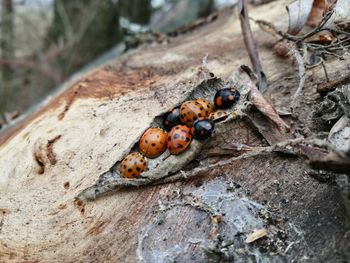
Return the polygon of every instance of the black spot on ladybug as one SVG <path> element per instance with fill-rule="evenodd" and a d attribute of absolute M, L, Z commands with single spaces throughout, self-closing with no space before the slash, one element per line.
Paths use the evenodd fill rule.
<path fill-rule="evenodd" d="M 134 177 L 136 177 L 136 174 L 134 173 L 131 175 Z"/>
<path fill-rule="evenodd" d="M 129 167 L 128 172 L 132 172 L 132 169 L 130 168 Z"/>
<path fill-rule="evenodd" d="M 139 173 L 141 170 L 141 168 L 137 167 L 136 168 L 136 169 Z"/>
<path fill-rule="evenodd" d="M 200 113 L 198 113 L 198 117 L 202 117 L 202 114 Z"/>
<path fill-rule="evenodd" d="M 204 107 L 201 106 L 200 109 L 201 111 L 204 110 Z"/>
<path fill-rule="evenodd" d="M 154 147 L 157 145 L 154 143 L 150 144 Z"/>
<path fill-rule="evenodd" d="M 125 169 L 128 167 L 125 165 L 122 167 Z"/>

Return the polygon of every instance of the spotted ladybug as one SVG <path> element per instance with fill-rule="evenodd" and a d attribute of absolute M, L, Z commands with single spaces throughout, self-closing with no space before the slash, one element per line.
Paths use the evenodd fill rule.
<path fill-rule="evenodd" d="M 171 154 L 176 155 L 186 150 L 186 149 L 190 144 L 192 137 L 190 130 L 191 129 L 184 125 L 178 125 L 174 127 L 173 127 L 169 133 L 168 132 L 167 145 L 168 149 Z"/>
<path fill-rule="evenodd" d="M 180 108 L 180 117 L 181 121 L 189 126 L 191 126 L 195 120 L 201 117 L 208 117 L 213 110 L 214 108 L 212 104 L 208 101 L 203 99 L 196 99 L 198 100 L 187 101 L 182 104 Z"/>
<path fill-rule="evenodd" d="M 211 113 L 209 117 L 210 120 L 214 122 L 219 122 L 225 120 L 228 116 L 226 112 L 225 114 L 225 112 L 221 110 L 217 110 L 217 111 Z"/>
<path fill-rule="evenodd" d="M 191 127 L 191 133 L 195 139 L 199 140 L 203 140 L 208 138 L 212 135 L 215 126 L 213 121 L 212 121 L 208 119 L 200 118 L 193 122 L 193 127 Z"/>
<path fill-rule="evenodd" d="M 210 113 L 214 111 L 214 105 L 207 100 L 203 99 L 197 99 L 196 102 L 200 103 L 204 108 L 204 110 L 208 110 L 209 112 Z"/>
<path fill-rule="evenodd" d="M 164 120 L 164 123 L 165 127 L 169 130 L 174 126 L 181 124 L 180 113 L 180 108 L 178 107 L 179 108 L 174 108 L 172 111 L 167 114 Z"/>
<path fill-rule="evenodd" d="M 139 142 L 139 149 L 146 157 L 151 158 L 155 158 L 162 154 L 166 149 L 167 141 L 167 133 L 163 130 L 159 128 L 149 128 L 149 129 L 145 131 L 141 138 Z"/>
<path fill-rule="evenodd" d="M 146 160 L 141 154 L 137 152 L 133 152 L 127 156 L 121 161 L 120 166 L 120 173 L 121 177 L 128 178 L 135 178 L 139 177 L 141 173 L 147 170 L 147 168 L 148 164 Z"/>
<path fill-rule="evenodd" d="M 216 107 L 222 109 L 226 109 L 231 107 L 239 100 L 240 96 L 240 95 L 239 91 L 234 88 L 225 88 L 216 92 L 214 99 L 214 103 Z"/>

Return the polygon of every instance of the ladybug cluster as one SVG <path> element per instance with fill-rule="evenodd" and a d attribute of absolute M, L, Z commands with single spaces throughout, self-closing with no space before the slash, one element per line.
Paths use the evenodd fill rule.
<path fill-rule="evenodd" d="M 160 128 L 150 128 L 145 131 L 139 142 L 139 152 L 135 152 L 131 153 L 122 160 L 120 164 L 120 176 L 127 178 L 136 178 L 140 176 L 142 172 L 146 171 L 148 164 L 145 157 L 152 159 L 158 157 L 168 149 L 171 154 L 176 155 L 181 153 L 187 149 L 193 138 L 200 140 L 205 140 L 211 136 L 215 127 L 214 123 L 222 121 L 228 117 L 226 113 L 220 109 L 227 109 L 233 106 L 239 100 L 240 94 L 236 89 L 231 87 L 222 89 L 216 92 L 214 99 L 214 105 L 205 99 L 200 99 L 185 101 L 181 106 L 174 109 L 165 116 L 164 121 L 164 126 L 168 132 Z"/>

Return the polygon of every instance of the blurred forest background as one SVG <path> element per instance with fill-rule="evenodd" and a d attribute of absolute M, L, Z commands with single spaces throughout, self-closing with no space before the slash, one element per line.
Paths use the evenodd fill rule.
<path fill-rule="evenodd" d="M 97 66 L 110 58 L 114 58 L 126 50 L 136 47 L 140 44 L 151 40 L 157 35 L 173 33 L 197 19 L 208 15 L 218 9 L 235 4 L 238 0 L 1 0 L 0 15 L 0 127 L 5 124 L 46 95 L 75 72 L 89 65 L 92 67 Z M 151 32 L 161 32 L 156 34 Z"/>

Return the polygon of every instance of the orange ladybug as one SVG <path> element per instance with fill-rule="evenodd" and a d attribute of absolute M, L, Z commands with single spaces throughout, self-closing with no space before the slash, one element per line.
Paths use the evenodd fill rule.
<path fill-rule="evenodd" d="M 226 112 L 225 114 L 225 112 L 221 110 L 217 110 L 217 111 L 211 113 L 209 117 L 210 120 L 214 122 L 219 122 L 225 120 L 228 116 Z"/>
<path fill-rule="evenodd" d="M 208 110 L 210 113 L 214 111 L 214 105 L 207 100 L 203 99 L 197 99 L 196 102 L 199 102 L 204 108 L 204 110 Z"/>
<path fill-rule="evenodd" d="M 120 164 L 120 173 L 121 177 L 128 178 L 136 178 L 140 176 L 142 172 L 147 170 L 147 168 L 148 164 L 146 160 L 140 153 L 136 152 L 130 154 L 123 159 Z"/>
<path fill-rule="evenodd" d="M 162 154 L 166 149 L 167 145 L 167 133 L 163 130 L 159 128 L 149 128 L 149 129 L 145 131 L 141 138 L 139 142 L 139 148 L 142 154 L 143 153 L 146 157 L 151 158 L 155 158 Z"/>
<path fill-rule="evenodd" d="M 173 127 L 169 133 L 168 132 L 167 145 L 168 149 L 171 154 L 176 155 L 186 150 L 186 149 L 190 144 L 192 137 L 190 128 L 184 125 L 178 125 L 174 127 Z"/>
<path fill-rule="evenodd" d="M 180 108 L 180 117 L 181 121 L 189 126 L 191 126 L 192 125 L 194 121 L 200 117 L 208 117 L 213 110 L 214 110 L 214 106 L 208 101 L 203 99 L 196 99 L 198 100 L 187 101 L 182 104 Z"/>

